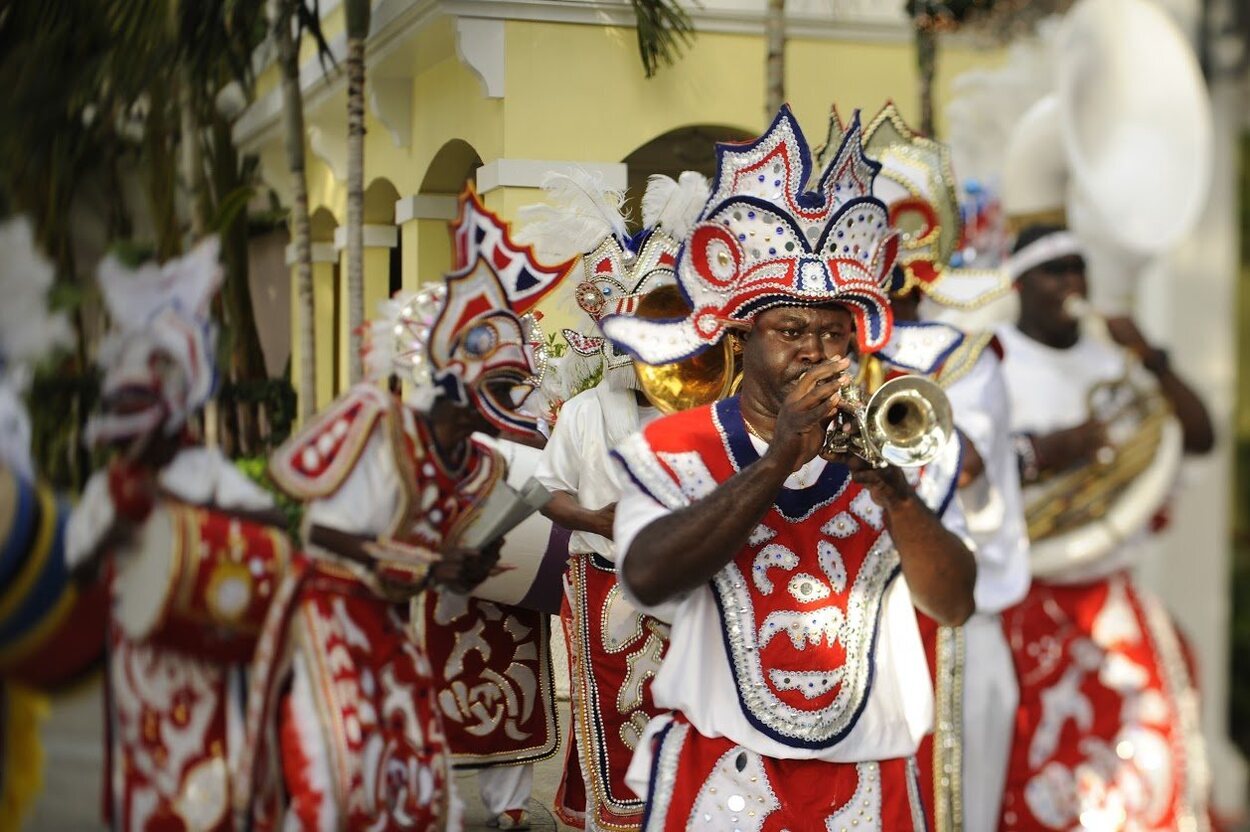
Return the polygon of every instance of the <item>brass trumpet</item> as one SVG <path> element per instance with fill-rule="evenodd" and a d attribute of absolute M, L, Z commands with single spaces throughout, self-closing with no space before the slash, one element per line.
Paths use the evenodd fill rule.
<path fill-rule="evenodd" d="M 820 455 L 829 461 L 846 454 L 855 454 L 875 467 L 919 467 L 933 461 L 953 436 L 952 410 L 947 396 L 938 384 L 920 376 L 902 376 L 885 383 L 864 403 L 862 389 L 852 381 L 842 386 L 842 400 L 838 411 L 830 425 Z"/>

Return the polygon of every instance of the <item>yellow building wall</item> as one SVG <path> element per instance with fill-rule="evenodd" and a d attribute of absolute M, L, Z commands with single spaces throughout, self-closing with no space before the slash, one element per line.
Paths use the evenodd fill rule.
<path fill-rule="evenodd" d="M 505 98 L 487 99 L 479 79 L 452 53 L 453 25 L 448 18 L 428 26 L 408 49 L 419 68 L 412 80 L 411 145 L 400 149 L 369 107 L 366 112 L 366 183 L 385 176 L 402 196 L 420 193 L 433 159 L 446 143 L 456 138 L 470 144 L 485 163 L 499 158 L 618 163 L 642 145 L 670 131 L 691 125 L 715 125 L 756 133 L 764 128 L 764 43 L 757 35 L 700 32 L 678 61 L 646 80 L 639 62 L 634 29 L 512 20 L 505 23 Z M 813 146 L 823 143 L 831 103 L 846 117 L 858 106 L 867 118 L 892 99 L 910 121 L 918 121 L 918 96 L 914 50 L 910 42 L 878 43 L 794 37 L 787 42 L 787 97 Z M 403 285 L 408 290 L 431 280 L 450 269 L 450 245 L 443 221 L 413 220 L 401 226 Z M 951 79 L 970 68 L 998 64 L 1004 53 L 947 44 L 940 53 L 935 90 L 939 137 L 942 131 L 941 113 L 950 96 Z M 315 153 L 308 154 L 310 206 L 327 208 L 342 224 L 346 213 L 345 185 Z M 571 300 L 572 286 L 563 287 L 540 306 L 547 332 L 570 326 L 587 330 L 589 323 Z M 318 345 L 318 405 L 324 392 L 324 377 L 340 390 L 346 371 L 346 338 L 341 332 L 337 351 Z M 507 187 L 485 194 L 486 205 L 507 219 L 515 219 L 519 208 L 542 198 L 536 189 Z M 346 110 L 341 91 L 321 106 Z M 378 283 L 374 280 L 365 307 L 374 310 Z M 319 329 L 326 324 L 327 312 L 318 308 Z M 369 271 L 380 273 L 380 260 Z"/>

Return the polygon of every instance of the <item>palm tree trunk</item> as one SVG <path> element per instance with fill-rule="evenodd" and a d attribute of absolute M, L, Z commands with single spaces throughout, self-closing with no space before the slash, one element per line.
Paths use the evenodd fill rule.
<path fill-rule="evenodd" d="M 765 124 L 769 124 L 785 101 L 785 0 L 768 0 L 765 22 L 765 32 L 767 48 L 766 63 L 766 85 Z"/>
<path fill-rule="evenodd" d="M 191 84 L 190 73 L 184 68 L 181 72 L 179 102 L 181 122 L 180 132 L 184 186 L 188 199 L 190 214 L 190 239 L 192 244 L 207 234 L 208 224 L 206 207 L 207 193 L 204 171 L 203 154 L 194 91 Z"/>
<path fill-rule="evenodd" d="M 305 132 L 302 97 L 299 85 L 298 51 L 292 32 L 293 5 L 301 0 L 270 0 L 270 12 L 281 68 L 285 140 L 288 168 L 292 180 L 293 198 L 290 221 L 297 271 L 297 295 L 299 326 L 300 364 L 297 370 L 299 382 L 298 414 L 304 423 L 314 415 L 316 407 L 316 370 L 314 332 L 314 314 L 309 206 L 305 166 L 304 141 Z"/>
<path fill-rule="evenodd" d="M 917 22 L 915 36 L 918 70 L 918 92 L 920 108 L 920 132 L 927 136 L 936 138 L 935 128 L 933 95 L 938 44 L 936 30 L 934 25 Z"/>
<path fill-rule="evenodd" d="M 365 47 L 369 24 L 370 0 L 348 0 L 345 7 L 348 33 L 348 49 L 346 61 L 348 77 L 347 98 L 348 162 L 347 201 L 347 270 L 349 330 L 348 380 L 351 385 L 361 378 L 360 338 L 364 317 L 363 231 L 364 165 Z"/>

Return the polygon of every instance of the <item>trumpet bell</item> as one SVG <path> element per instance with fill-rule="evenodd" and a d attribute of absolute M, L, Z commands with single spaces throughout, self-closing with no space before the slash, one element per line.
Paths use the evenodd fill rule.
<path fill-rule="evenodd" d="M 735 368 L 734 354 L 729 338 L 724 338 L 720 344 L 684 361 L 660 365 L 649 365 L 639 361 L 634 362 L 642 392 L 665 415 L 704 405 L 724 398 L 730 394 L 734 384 Z M 641 298 L 634 314 L 640 317 L 656 320 L 684 318 L 691 309 L 677 286 L 669 284 L 656 288 Z"/>
<path fill-rule="evenodd" d="M 920 376 L 905 376 L 886 382 L 872 396 L 865 407 L 863 428 L 866 440 L 883 462 L 899 467 L 919 467 L 933 461 L 952 438 L 953 418 L 949 399 L 938 384 Z"/>

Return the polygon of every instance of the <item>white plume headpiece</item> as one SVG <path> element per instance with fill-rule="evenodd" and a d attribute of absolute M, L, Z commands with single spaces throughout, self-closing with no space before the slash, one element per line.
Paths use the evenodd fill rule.
<path fill-rule="evenodd" d="M 532 245 L 539 259 L 551 262 L 564 261 L 591 251 L 609 236 L 614 237 L 623 245 L 629 236 L 624 213 L 624 191 L 607 186 L 601 173 L 574 166 L 568 173 L 550 172 L 540 182 L 548 203 L 522 207 L 517 213 L 523 228 L 513 236 L 520 245 Z"/>
<path fill-rule="evenodd" d="M 54 282 L 54 267 L 36 246 L 29 220 L 24 217 L 13 217 L 0 224 L 0 294 L 4 299 L 0 306 L 0 368 L 11 370 L 35 363 L 55 347 L 69 347 L 73 342 L 73 335 L 65 314 L 48 312 L 48 293 Z"/>
<path fill-rule="evenodd" d="M 694 226 L 709 196 L 710 188 L 707 178 L 696 171 L 684 171 L 676 181 L 666 175 L 656 174 L 649 177 L 647 187 L 642 200 L 642 217 L 644 229 L 660 228 L 677 242 L 683 240 Z"/>
<path fill-rule="evenodd" d="M 427 411 L 438 393 L 433 381 L 433 371 L 428 352 L 429 337 L 435 320 L 446 299 L 447 287 L 441 281 L 413 292 L 401 292 L 379 304 L 378 315 L 367 323 L 361 349 L 362 364 L 366 378 L 376 381 L 395 374 L 413 385 L 409 403 L 423 411 Z"/>

